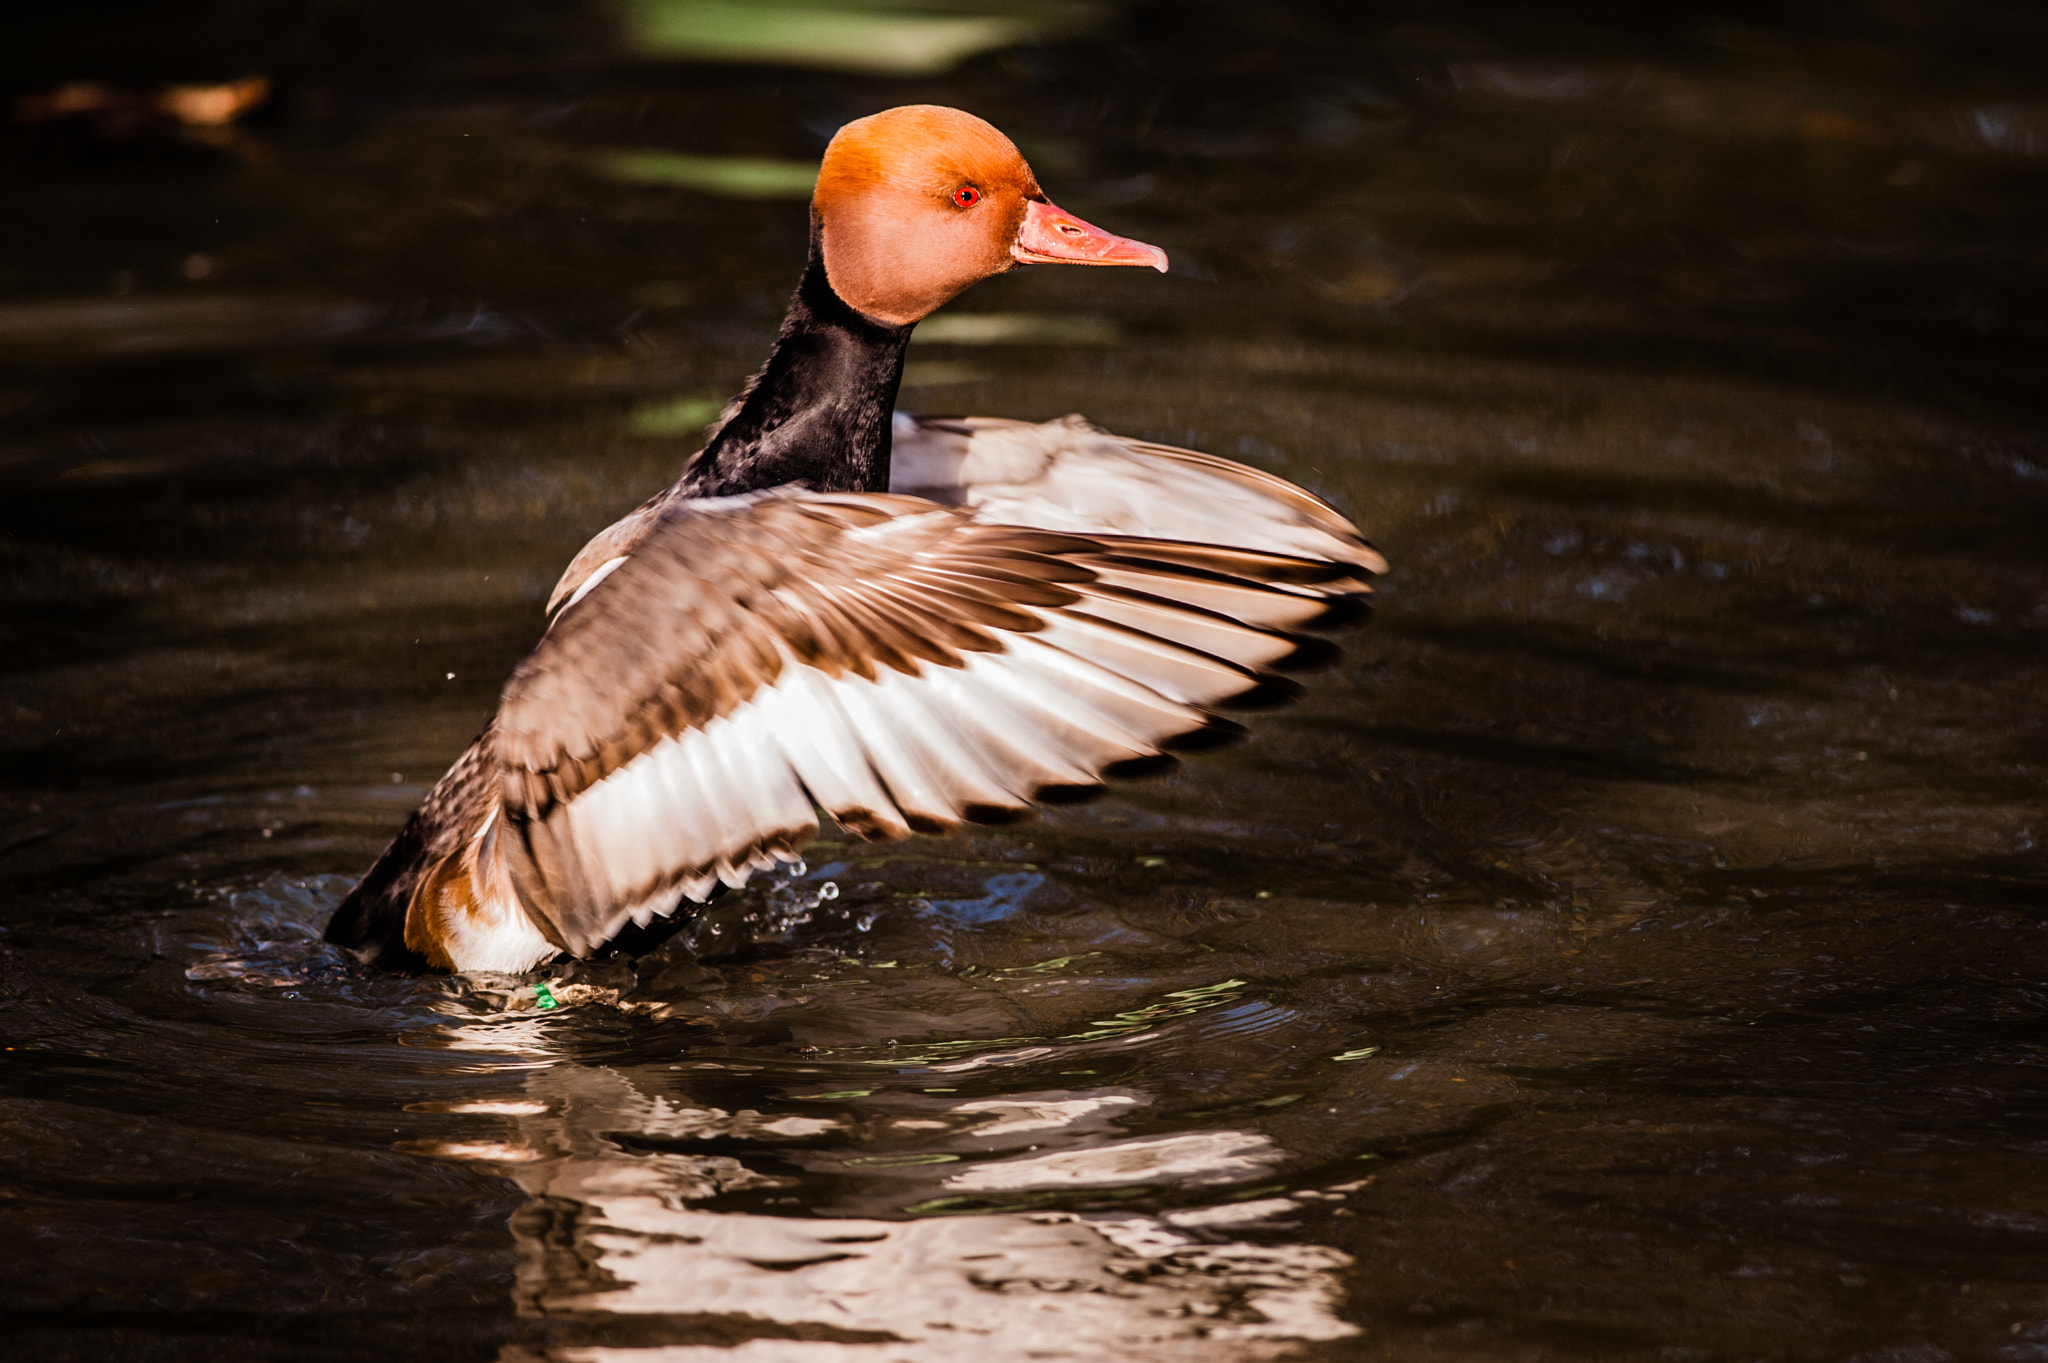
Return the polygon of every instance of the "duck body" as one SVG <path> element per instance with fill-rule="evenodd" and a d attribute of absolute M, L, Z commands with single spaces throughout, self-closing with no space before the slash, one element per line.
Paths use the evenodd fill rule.
<path fill-rule="evenodd" d="M 326 937 L 382 968 L 522 972 L 552 959 L 651 946 L 714 895 L 801 853 L 825 810 L 845 829 L 875 841 L 1025 818 L 1034 804 L 1073 801 L 1241 732 L 1217 712 L 1289 699 L 1299 688 L 1283 674 L 1334 652 L 1310 630 L 1356 619 L 1383 560 L 1336 510 L 1285 480 L 1203 454 L 1109 436 L 1076 417 L 1040 424 L 983 418 L 921 419 L 892 412 L 913 323 L 973 280 L 1020 263 L 1166 264 L 1157 249 L 1108 235 L 1050 206 L 1005 138 L 969 115 L 913 105 L 849 125 L 828 150 L 814 207 L 810 257 L 771 357 L 676 483 L 590 540 L 557 583 L 543 639 L 507 681 L 497 713 L 336 911 Z"/>

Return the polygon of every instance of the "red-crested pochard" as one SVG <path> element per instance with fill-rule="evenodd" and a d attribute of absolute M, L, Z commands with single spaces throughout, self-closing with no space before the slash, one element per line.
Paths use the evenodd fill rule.
<path fill-rule="evenodd" d="M 825 813 L 870 840 L 1015 820 L 1035 802 L 1067 801 L 1239 731 L 1213 711 L 1293 695 L 1278 669 L 1331 652 L 1300 629 L 1356 616 L 1385 560 L 1328 504 L 1279 478 L 1207 455 L 1111 436 L 1074 417 L 1048 423 L 891 416 L 913 325 L 976 281 L 1026 263 L 1168 266 L 1160 249 L 1105 232 L 1053 206 L 1013 144 L 985 121 L 949 108 L 910 105 L 849 123 L 827 147 L 813 199 L 809 259 L 770 357 L 675 484 L 596 536 L 572 561 L 552 595 L 547 631 L 506 683 L 498 712 L 333 915 L 326 938 L 379 966 L 513 972 L 657 939 L 681 908 L 799 855 Z"/>

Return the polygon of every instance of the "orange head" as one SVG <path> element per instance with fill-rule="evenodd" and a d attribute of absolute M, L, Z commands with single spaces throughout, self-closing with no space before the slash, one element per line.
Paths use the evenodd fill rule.
<path fill-rule="evenodd" d="M 971 284 L 1024 263 L 1168 266 L 1160 248 L 1109 234 L 1052 206 L 1028 166 L 1011 141 L 983 119 L 942 106 L 914 105 L 891 109 L 845 125 L 827 147 L 813 199 L 828 281 L 836 294 L 859 311 L 891 325 L 907 325 L 925 317 Z"/>

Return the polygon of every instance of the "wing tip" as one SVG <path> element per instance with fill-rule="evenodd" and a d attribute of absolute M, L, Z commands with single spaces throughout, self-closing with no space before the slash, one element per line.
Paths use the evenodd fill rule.
<path fill-rule="evenodd" d="M 968 823 L 980 826 L 996 827 L 1014 825 L 1028 820 L 1032 814 L 1028 806 L 981 803 L 968 803 L 962 808 L 961 817 Z"/>
<path fill-rule="evenodd" d="M 1181 761 L 1171 752 L 1164 751 L 1148 756 L 1131 758 L 1113 762 L 1104 767 L 1103 774 L 1106 778 L 1121 780 L 1143 779 L 1162 775 L 1178 767 Z"/>
<path fill-rule="evenodd" d="M 868 842 L 894 841 L 907 835 L 910 830 L 904 821 L 886 816 L 878 811 L 862 807 L 829 810 L 832 817 L 843 829 Z"/>
<path fill-rule="evenodd" d="M 1315 635 L 1291 633 L 1280 635 L 1294 646 L 1291 652 L 1267 664 L 1274 671 L 1290 674 L 1311 672 L 1331 667 L 1344 656 L 1342 648 L 1331 640 Z"/>
<path fill-rule="evenodd" d="M 1215 702 L 1217 708 L 1239 711 L 1255 711 L 1279 708 L 1295 702 L 1304 692 L 1302 685 L 1284 676 L 1263 672 L 1251 674 L 1252 683 L 1247 689 Z"/>
<path fill-rule="evenodd" d="M 1334 632 L 1364 624 L 1371 618 L 1374 608 L 1369 596 L 1369 588 L 1360 592 L 1335 594 L 1322 598 L 1326 608 L 1321 614 L 1301 623 L 1301 628 L 1318 632 Z"/>
<path fill-rule="evenodd" d="M 1167 753 L 1182 754 L 1197 754 L 1216 750 L 1241 741 L 1247 737 L 1249 731 L 1243 726 L 1218 716 L 1209 716 L 1203 725 L 1163 741 L 1159 746 Z"/>

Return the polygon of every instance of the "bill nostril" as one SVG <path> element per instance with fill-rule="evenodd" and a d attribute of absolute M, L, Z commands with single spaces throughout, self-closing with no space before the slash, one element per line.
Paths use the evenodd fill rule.
<path fill-rule="evenodd" d="M 1017 260 L 1027 263 L 1062 263 L 1096 265 L 1147 265 L 1162 271 L 1167 268 L 1164 253 L 1152 246 L 1111 234 L 1046 202 L 1032 201 L 1009 251 Z"/>

